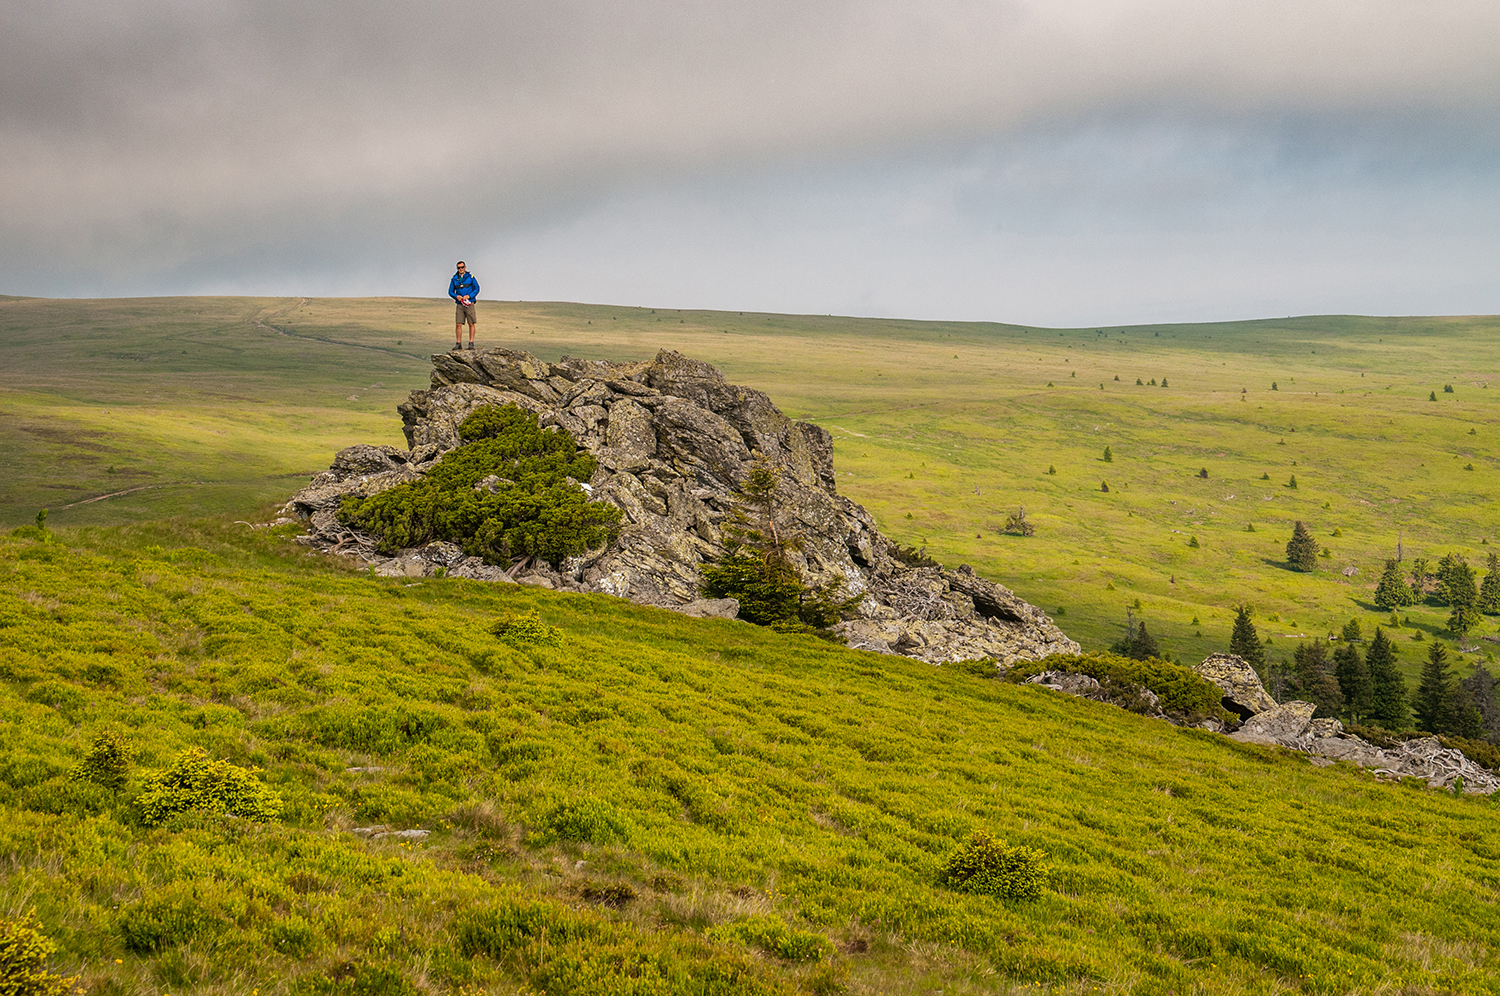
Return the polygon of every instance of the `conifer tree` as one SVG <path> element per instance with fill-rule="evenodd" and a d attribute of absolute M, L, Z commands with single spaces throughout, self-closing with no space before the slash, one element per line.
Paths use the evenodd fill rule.
<path fill-rule="evenodd" d="M 1135 626 L 1135 631 L 1130 640 L 1129 656 L 1137 660 L 1144 660 L 1159 657 L 1160 653 L 1158 642 L 1147 631 L 1146 624 L 1142 621 Z"/>
<path fill-rule="evenodd" d="M 1492 740 L 1500 739 L 1500 702 L 1497 702 L 1495 676 L 1482 665 L 1476 665 L 1470 676 L 1461 680 L 1460 684 L 1467 692 L 1480 717 L 1481 735 Z"/>
<path fill-rule="evenodd" d="M 1359 620 L 1355 618 L 1351 618 L 1343 627 L 1341 633 L 1342 640 L 1348 643 L 1358 643 L 1362 641 L 1362 630 Z"/>
<path fill-rule="evenodd" d="M 711 598 L 734 597 L 740 601 L 739 618 L 761 625 L 804 626 L 824 630 L 850 612 L 858 597 L 842 597 L 842 583 L 836 579 L 826 585 L 811 586 L 803 581 L 790 555 L 803 547 L 802 536 L 783 529 L 779 521 L 778 470 L 759 456 L 739 488 L 738 501 L 724 532 L 724 554 L 716 563 L 703 566 L 701 591 Z"/>
<path fill-rule="evenodd" d="M 1264 649 L 1257 632 L 1251 620 L 1249 607 L 1241 603 L 1237 610 L 1229 645 L 1230 652 L 1241 657 L 1259 674 L 1264 674 L 1266 661 Z"/>
<path fill-rule="evenodd" d="M 1372 690 L 1372 704 L 1369 717 L 1388 730 L 1398 731 L 1406 728 L 1408 723 L 1408 710 L 1405 680 L 1397 668 L 1394 645 L 1386 638 L 1381 628 L 1377 627 L 1365 657 L 1366 666 L 1370 675 Z"/>
<path fill-rule="evenodd" d="M 1344 699 L 1343 708 L 1345 717 L 1351 722 L 1357 723 L 1369 716 L 1373 706 L 1373 688 L 1368 668 L 1357 644 L 1347 640 L 1333 653 L 1334 673 Z"/>
<path fill-rule="evenodd" d="M 1429 570 L 1430 562 L 1425 558 L 1414 558 L 1412 573 L 1412 585 L 1411 585 L 1413 600 L 1411 604 L 1417 604 L 1423 601 L 1426 595 L 1427 584 L 1432 575 Z"/>
<path fill-rule="evenodd" d="M 1326 645 L 1321 639 L 1315 639 L 1310 643 L 1299 643 L 1294 653 L 1294 664 L 1300 697 L 1316 706 L 1315 717 L 1332 718 L 1337 716 L 1343 705 L 1343 697 L 1336 679 L 1330 674 Z"/>
<path fill-rule="evenodd" d="M 1450 719 L 1449 734 L 1466 739 L 1477 739 L 1483 735 L 1482 715 L 1476 706 L 1468 689 L 1460 681 L 1454 683 L 1452 699 L 1450 701 Z"/>
<path fill-rule="evenodd" d="M 1447 620 L 1448 630 L 1461 640 L 1481 622 L 1483 618 L 1476 602 L 1454 605 Z"/>
<path fill-rule="evenodd" d="M 1286 546 L 1286 555 L 1288 563 L 1297 571 L 1310 572 L 1315 570 L 1318 553 L 1318 544 L 1300 520 L 1295 523 L 1293 536 Z"/>
<path fill-rule="evenodd" d="M 1448 553 L 1440 560 L 1436 575 L 1439 600 L 1450 606 L 1472 604 L 1478 601 L 1478 590 L 1473 569 L 1460 554 Z"/>
<path fill-rule="evenodd" d="M 1488 556 L 1486 565 L 1487 571 L 1479 590 L 1479 605 L 1482 611 L 1491 614 L 1500 612 L 1500 556 L 1492 552 Z"/>
<path fill-rule="evenodd" d="M 1447 647 L 1441 641 L 1434 641 L 1429 650 L 1427 663 L 1423 666 L 1419 686 L 1414 696 L 1413 707 L 1418 727 L 1426 732 L 1438 734 L 1451 732 L 1453 718 L 1454 681 L 1449 667 Z"/>
<path fill-rule="evenodd" d="M 1103 462 L 1113 462 L 1113 457 L 1111 449 L 1108 445 L 1104 448 L 1102 459 Z"/>
<path fill-rule="evenodd" d="M 1409 606 L 1414 603 L 1412 588 L 1406 582 L 1398 562 L 1393 558 L 1388 558 L 1385 563 L 1385 568 L 1375 594 L 1375 604 L 1384 609 L 1392 609 Z"/>

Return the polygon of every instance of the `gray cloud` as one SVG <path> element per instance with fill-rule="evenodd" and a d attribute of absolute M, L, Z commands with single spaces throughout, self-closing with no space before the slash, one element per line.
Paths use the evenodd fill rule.
<path fill-rule="evenodd" d="M 46 0 L 0 14 L 0 277 L 11 291 L 74 294 L 208 287 L 257 287 L 306 272 L 363 290 L 451 256 L 454 247 L 570 230 L 570 219 L 606 217 L 612 206 L 658 199 L 684 232 L 692 230 L 696 191 L 759 190 L 771 210 L 775 184 L 822 190 L 842 171 L 880 205 L 890 182 L 956 182 L 945 164 L 962 158 L 977 177 L 948 211 L 954 218 L 984 216 L 987 197 L 1011 229 L 1155 227 L 1185 211 L 1195 226 L 1211 226 L 1215 202 L 1242 224 L 1249 190 L 1267 184 L 1266 198 L 1332 190 L 1319 170 L 1347 179 L 1379 172 L 1411 135 L 1436 134 L 1426 165 L 1405 154 L 1382 182 L 1390 191 L 1413 189 L 1411 175 L 1485 170 L 1468 136 L 1495 134 L 1500 105 L 1500 8 L 1487 0 L 1416 3 L 1405 0 L 1007 0 L 921 5 L 895 2 L 629 3 L 350 4 Z M 1245 155 L 1262 168 L 1203 172 L 1205 142 Z M 1046 153 L 1057 143 L 1092 143 L 1107 165 Z M 1186 202 L 1171 173 L 1180 167 L 1191 183 L 1224 184 Z M 73 260 L 73 276 L 55 277 L 58 257 Z M 851 225 L 855 209 L 828 222 Z"/>

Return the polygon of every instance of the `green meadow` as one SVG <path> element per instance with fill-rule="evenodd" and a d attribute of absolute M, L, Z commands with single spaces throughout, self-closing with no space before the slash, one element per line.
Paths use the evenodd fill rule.
<path fill-rule="evenodd" d="M 1500 838 L 1494 801 L 1378 782 L 1370 774 L 1163 723 L 1040 689 L 730 622 L 693 620 L 611 599 L 452 579 L 380 580 L 307 555 L 281 533 L 178 523 L 20 531 L 0 541 L 0 911 L 31 911 L 57 948 L 50 966 L 103 994 L 479 994 L 1476 993 L 1500 991 Z M 968 895 L 937 884 L 945 862 L 977 829 L 1047 854 L 1047 885 L 1034 902 Z M 160 777 L 191 747 L 253 774 L 276 820 L 163 808 Z M 127 745 L 118 785 L 89 780 L 77 770 L 99 733 L 113 733 Z M 430 830 L 422 839 L 369 837 L 369 828 Z"/>
<path fill-rule="evenodd" d="M 1481 568 L 1496 536 L 1500 319 L 1319 317 L 1185 326 L 1071 329 L 486 301 L 479 341 L 527 349 L 542 357 L 640 359 L 668 347 L 716 363 L 735 382 L 763 389 L 789 414 L 817 421 L 833 432 L 840 490 L 869 507 L 885 532 L 951 566 L 966 562 L 1047 610 L 1085 647 L 1103 647 L 1122 636 L 1127 607 L 1145 621 L 1169 653 L 1186 661 L 1224 647 L 1236 603 L 1250 603 L 1273 655 L 1284 657 L 1295 637 L 1327 636 L 1353 616 L 1369 631 L 1390 618 L 1370 604 L 1380 565 L 1401 545 L 1406 558 L 1459 552 Z M 187 514 L 247 519 L 266 514 L 343 446 L 358 442 L 403 444 L 394 405 L 427 381 L 429 353 L 448 347 L 451 309 L 445 301 L 183 298 L 70 302 L 0 299 L 0 441 L 12 455 L 13 472 L 0 482 L 0 524 L 25 525 L 45 506 L 56 524 L 113 524 Z M 1412 639 L 1444 638 L 1445 612 L 1420 606 L 1405 613 L 1396 641 L 1412 673 L 1426 650 Z M 1330 554 L 1313 575 L 1287 570 L 1283 550 L 1296 520 L 1304 521 Z M 1022 505 L 1037 529 L 1029 539 L 1001 534 L 1005 517 Z M 1495 635 L 1490 620 L 1473 636 Z"/>
<path fill-rule="evenodd" d="M 427 380 L 429 354 L 450 342 L 444 301 L 220 298 L 65 302 L 0 298 L 0 441 L 9 455 L 0 506 L 0 921 L 31 911 L 57 949 L 49 965 L 97 994 L 458 994 L 1475 993 L 1500 991 L 1500 836 L 1494 800 L 1435 792 L 1029 687 L 730 622 L 694 620 L 616 600 L 449 579 L 381 579 L 292 543 L 293 528 L 251 530 L 346 444 L 402 442 L 395 405 Z M 1390 624 L 1369 602 L 1383 557 L 1463 553 L 1481 566 L 1495 536 L 1494 319 L 1315 318 L 1217 325 L 1072 330 L 483 301 L 481 341 L 557 356 L 639 359 L 669 347 L 704 359 L 834 433 L 840 490 L 870 507 L 889 536 L 1007 583 L 1091 649 L 1117 640 L 1127 607 L 1181 660 L 1225 647 L 1234 604 L 1250 602 L 1275 655 L 1352 617 Z M 969 895 L 940 884 L 945 863 L 977 831 L 1047 854 L 1047 885 L 1034 902 Z M 1413 607 L 1394 635 L 1411 670 L 1444 625 L 1441 609 Z M 1297 519 L 1330 551 L 1314 574 L 1289 572 L 1282 551 Z M 1034 537 L 1002 535 L 1004 517 L 1024 504 Z M 192 781 L 193 748 L 216 762 L 221 782 Z"/>

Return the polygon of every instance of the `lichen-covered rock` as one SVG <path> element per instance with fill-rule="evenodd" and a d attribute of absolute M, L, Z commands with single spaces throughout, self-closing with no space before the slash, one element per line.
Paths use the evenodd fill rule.
<path fill-rule="evenodd" d="M 1308 731 L 1316 708 L 1314 704 L 1301 701 L 1291 701 L 1274 706 L 1249 718 L 1230 738 L 1243 742 L 1252 743 L 1291 745 Z"/>
<path fill-rule="evenodd" d="M 434 355 L 430 390 L 416 391 L 398 407 L 411 451 L 362 446 L 342 451 L 334 467 L 292 498 L 285 510 L 313 526 L 308 540 L 327 549 L 349 548 L 393 575 L 443 566 L 451 576 L 537 584 L 559 590 L 601 592 L 661 607 L 709 612 L 700 593 L 702 565 L 723 555 L 723 528 L 735 509 L 736 489 L 758 457 L 777 469 L 779 522 L 804 540 L 791 557 L 806 578 L 861 597 L 856 617 L 834 627 L 851 646 L 934 662 L 991 658 L 1003 663 L 1080 650 L 1042 611 L 968 568 L 906 567 L 865 509 L 836 492 L 831 435 L 819 426 L 786 418 L 761 391 L 729 384 L 715 367 L 664 349 L 650 362 L 618 363 L 567 358 L 549 364 L 528 353 L 501 348 Z M 537 413 L 542 424 L 565 430 L 595 457 L 599 468 L 586 486 L 594 499 L 614 503 L 624 515 L 617 541 L 559 565 L 527 564 L 523 575 L 442 549 L 438 555 L 405 551 L 393 559 L 375 555 L 373 542 L 340 526 L 332 513 L 345 493 L 372 493 L 423 473 L 441 453 L 460 445 L 458 425 L 479 406 L 510 403 Z"/>
<path fill-rule="evenodd" d="M 1223 703 L 1226 710 L 1238 713 L 1243 720 L 1276 707 L 1275 701 L 1264 689 L 1259 677 L 1254 670 L 1241 656 L 1225 653 L 1214 653 L 1195 666 L 1194 670 L 1201 676 L 1217 685 L 1224 692 Z"/>

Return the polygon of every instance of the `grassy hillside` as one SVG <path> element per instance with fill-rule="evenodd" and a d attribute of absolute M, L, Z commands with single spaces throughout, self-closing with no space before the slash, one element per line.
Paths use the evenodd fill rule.
<path fill-rule="evenodd" d="M 56 965 L 100 993 L 990 993 L 1476 993 L 1500 990 L 1499 839 L 1493 801 L 1377 783 L 1370 775 L 1151 721 L 1099 704 L 730 622 L 692 620 L 610 599 L 448 579 L 381 580 L 305 554 L 284 537 L 211 522 L 192 527 L 149 524 L 0 539 L 0 910 L 30 909 L 61 948 Z M 249 768 L 280 798 L 279 823 L 186 813 L 146 826 L 150 779 L 191 746 Z M 976 828 L 1049 853 L 1052 885 L 1031 904 L 963 895 L 935 884 L 943 862 Z M 71 775 L 98 733 L 114 731 L 131 745 L 126 784 L 115 792 Z M 556 640 L 499 639 L 492 625 L 537 612 Z M 375 825 L 432 830 L 426 840 L 366 839 L 349 831 Z"/>
<path fill-rule="evenodd" d="M 1500 319 L 1323 317 L 1207 325 L 1055 330 L 977 323 L 914 322 L 484 301 L 480 341 L 522 347 L 551 360 L 562 354 L 630 360 L 672 347 L 719 364 L 732 380 L 764 389 L 790 414 L 816 420 L 834 432 L 840 489 L 873 510 L 884 530 L 951 565 L 966 562 L 1050 611 L 1085 646 L 1105 646 L 1120 636 L 1126 607 L 1135 605 L 1168 651 L 1187 660 L 1225 646 L 1234 604 L 1249 601 L 1279 654 L 1299 635 L 1325 635 L 1356 616 L 1368 631 L 1388 617 L 1369 604 L 1378 568 L 1402 539 L 1407 557 L 1459 551 L 1481 566 L 1497 535 L 1491 509 L 1500 492 L 1500 452 L 1496 438 Z M 0 482 L 0 523 L 23 524 L 45 505 L 59 524 L 107 524 L 191 512 L 250 518 L 284 497 L 340 447 L 356 441 L 401 443 L 394 405 L 427 378 L 427 354 L 448 345 L 450 305 L 432 300 L 192 299 L 79 302 L 0 301 L 0 440 L 16 457 L 17 472 Z M 1301 519 L 1331 554 L 1316 575 L 1294 574 L 1281 563 L 1294 520 Z M 1413 672 L 1426 647 L 1411 640 L 1443 635 L 1444 610 L 1417 607 L 1397 642 Z M 1038 530 L 1029 540 L 999 534 L 1005 516 L 1022 504 Z"/>

